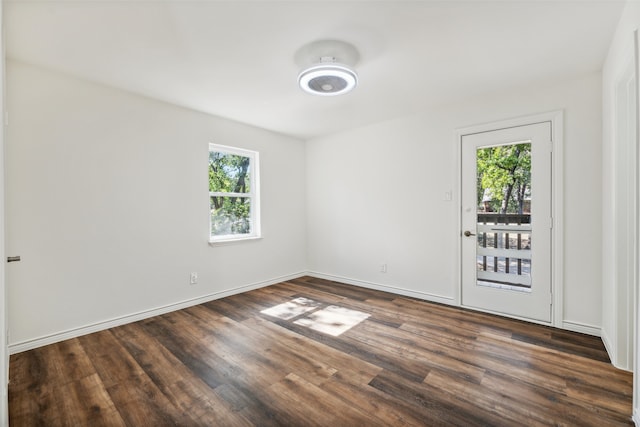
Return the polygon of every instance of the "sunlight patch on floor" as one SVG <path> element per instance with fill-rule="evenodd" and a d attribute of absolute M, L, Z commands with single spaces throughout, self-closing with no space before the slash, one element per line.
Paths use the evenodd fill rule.
<path fill-rule="evenodd" d="M 335 306 L 329 306 L 324 309 L 312 313 L 308 316 L 297 320 L 293 323 L 324 333 L 334 336 L 338 336 L 355 326 L 369 317 L 370 315 L 362 312 L 341 307 Z"/>
<path fill-rule="evenodd" d="M 315 309 L 319 307 L 321 303 L 303 297 L 299 297 L 287 302 L 261 311 L 261 313 L 271 316 L 279 318 L 284 320 L 288 320 L 301 315 L 307 312 Z"/>
<path fill-rule="evenodd" d="M 294 324 L 306 327 L 316 331 L 334 336 L 338 336 L 347 331 L 368 318 L 370 314 L 333 305 L 327 306 L 321 310 L 322 303 L 303 297 L 299 297 L 288 302 L 277 305 L 261 311 L 261 313 L 270 316 L 285 320 L 290 320 L 297 317 L 302 316 L 316 309 L 316 311 L 294 321 Z"/>

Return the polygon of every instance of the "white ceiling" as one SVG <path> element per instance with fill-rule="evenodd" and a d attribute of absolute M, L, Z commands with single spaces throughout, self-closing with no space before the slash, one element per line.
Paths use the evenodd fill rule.
<path fill-rule="evenodd" d="M 526 85 L 548 83 L 600 70 L 624 3 L 616 0 L 448 1 L 267 1 L 195 1 L 17 0 L 3 2 L 8 57 L 212 114 L 302 138 L 310 138 L 416 112 L 437 105 Z M 324 39 L 336 39 L 351 43 L 359 50 L 360 59 L 356 67 L 361 82 L 354 92 L 340 97 L 316 97 L 298 89 L 296 78 L 301 66 L 295 63 L 296 52 L 308 43 Z"/>

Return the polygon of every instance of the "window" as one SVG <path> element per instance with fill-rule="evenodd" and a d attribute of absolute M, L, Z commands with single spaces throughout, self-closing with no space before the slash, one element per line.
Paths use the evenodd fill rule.
<path fill-rule="evenodd" d="M 258 174 L 258 153 L 251 151 L 218 145 L 209 144 L 209 186 L 210 208 L 210 242 L 230 241 L 256 238 L 260 237 Z"/>

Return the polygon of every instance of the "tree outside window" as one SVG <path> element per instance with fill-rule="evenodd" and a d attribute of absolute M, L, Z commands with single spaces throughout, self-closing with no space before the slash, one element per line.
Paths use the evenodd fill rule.
<path fill-rule="evenodd" d="M 209 185 L 210 207 L 210 240 L 214 242 L 259 237 L 259 206 L 257 174 L 258 168 L 258 153 L 251 151 L 210 144 L 209 151 Z"/>
<path fill-rule="evenodd" d="M 530 208 L 527 203 L 531 197 L 531 143 L 515 144 L 483 148 L 477 150 L 477 194 L 479 207 L 486 212 L 497 212 L 503 214 L 510 213 L 525 214 Z"/>

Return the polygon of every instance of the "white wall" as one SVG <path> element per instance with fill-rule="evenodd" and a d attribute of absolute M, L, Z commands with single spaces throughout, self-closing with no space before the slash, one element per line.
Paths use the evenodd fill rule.
<path fill-rule="evenodd" d="M 632 369 L 632 358 L 629 353 L 633 344 L 632 309 L 630 305 L 634 289 L 632 268 L 626 268 L 624 260 L 636 258 L 628 253 L 630 241 L 625 240 L 635 234 L 628 221 L 634 206 L 629 206 L 629 198 L 622 194 L 627 182 L 633 191 L 637 161 L 629 165 L 627 153 L 635 147 L 625 147 L 625 136 L 620 125 L 624 117 L 624 99 L 621 99 L 621 83 L 628 78 L 627 73 L 634 70 L 634 29 L 640 25 L 640 5 L 636 2 L 629 2 L 622 16 L 603 68 L 603 195 L 603 274 L 602 278 L 603 288 L 603 338 L 611 356 L 613 364 L 624 369 Z"/>
<path fill-rule="evenodd" d="M 22 256 L 22 261 L 13 265 L 8 274 L 10 339 L 13 352 L 86 331 L 75 330 L 199 297 L 220 296 L 246 285 L 262 285 L 306 271 L 305 247 L 304 144 L 298 140 L 61 75 L 9 60 L 7 68 L 7 93 L 10 116 L 7 138 L 7 248 L 11 254 Z M 209 141 L 260 151 L 261 167 L 262 213 L 263 240 L 215 246 L 208 245 L 208 192 L 207 169 Z M 199 272 L 199 285 L 189 286 L 189 272 Z"/>
<path fill-rule="evenodd" d="M 601 209 L 601 75 L 594 74 L 545 87 L 533 87 L 446 106 L 419 114 L 307 142 L 308 269 L 321 277 L 331 277 L 367 286 L 397 288 L 404 293 L 442 302 L 456 302 L 458 293 L 456 244 L 459 234 L 455 201 L 444 201 L 444 194 L 455 188 L 457 159 L 454 132 L 456 128 L 561 109 L 565 111 L 564 160 L 564 281 L 563 285 L 564 299 L 562 327 L 597 334 L 601 325 Z M 388 273 L 380 273 L 379 265 L 388 263 Z"/>

